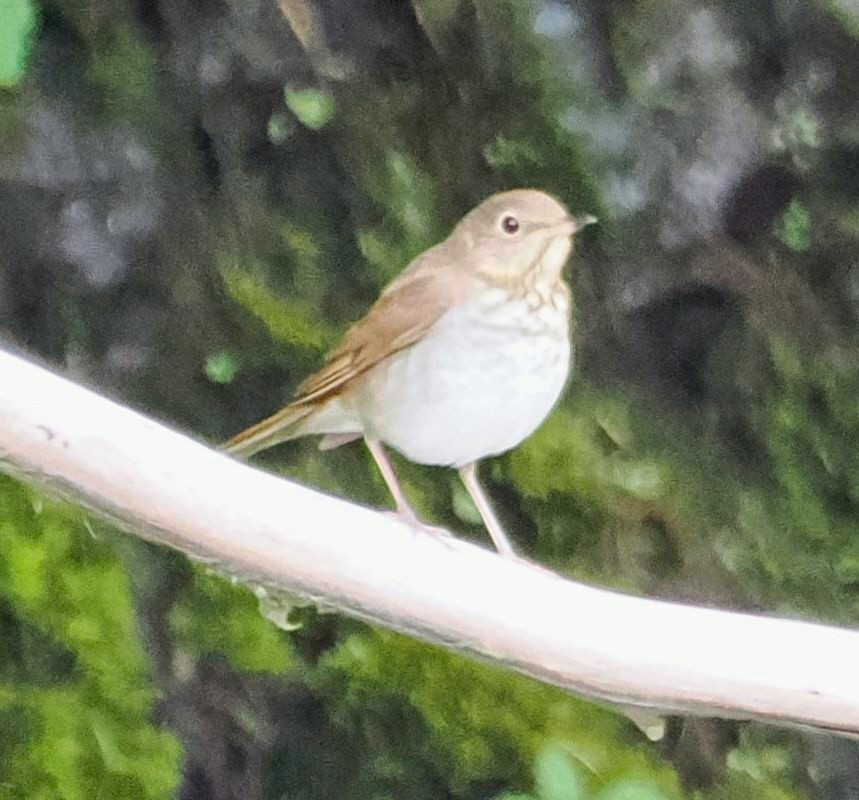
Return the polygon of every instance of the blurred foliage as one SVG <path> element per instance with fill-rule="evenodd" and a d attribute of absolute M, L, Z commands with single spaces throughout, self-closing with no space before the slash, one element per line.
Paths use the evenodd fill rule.
<path fill-rule="evenodd" d="M 20 80 L 25 70 L 27 57 L 31 49 L 33 36 L 38 17 L 36 8 L 30 0 L 1 0 L 0 5 L 0 87 L 12 86 Z"/>
<path fill-rule="evenodd" d="M 317 678 L 332 703 L 333 717 L 356 737 L 377 729 L 394 738 L 405 708 L 422 744 L 418 751 L 410 740 L 393 775 L 408 774 L 416 760 L 428 762 L 449 785 L 455 796 L 474 796 L 475 788 L 523 783 L 530 761 L 547 741 L 562 739 L 576 756 L 591 765 L 591 772 L 606 781 L 619 776 L 659 776 L 677 797 L 676 778 L 670 769 L 655 762 L 641 745 L 632 745 L 626 737 L 629 726 L 604 710 L 554 689 L 464 660 L 443 651 L 385 633 L 351 635 L 321 662 Z M 391 752 L 384 750 L 365 766 L 381 779 L 390 768 Z M 396 783 L 389 788 L 395 795 Z"/>
<path fill-rule="evenodd" d="M 798 200 L 793 200 L 786 210 L 777 229 L 776 234 L 785 245 L 795 251 L 807 251 L 811 245 L 811 219 L 808 211 Z"/>
<path fill-rule="evenodd" d="M 237 668 L 253 672 L 284 673 L 295 665 L 295 657 L 289 645 L 274 627 L 259 614 L 257 600 L 248 589 L 237 589 L 220 576 L 205 574 L 197 569 L 192 586 L 172 608 L 170 616 L 170 627 L 175 643 L 189 655 L 198 658 L 215 651 L 228 658 Z"/>
<path fill-rule="evenodd" d="M 842 0 L 806 3 L 655 0 L 249 0 L 237 3 L 0 0 L 0 327 L 3 337 L 114 396 L 217 442 L 274 410 L 396 274 L 490 191 L 536 185 L 602 220 L 579 238 L 571 276 L 576 304 L 577 377 L 551 419 L 519 449 L 482 466 L 490 491 L 520 548 L 569 575 L 636 593 L 855 624 L 859 613 L 857 275 L 859 248 L 859 42 L 855 4 Z M 621 713 L 356 622 L 263 598 L 263 617 L 254 593 L 163 551 L 131 540 L 4 478 L 0 494 L 0 798 L 368 798 L 726 800 L 855 797 L 859 780 L 856 745 L 748 724 L 669 720 L 664 742 L 652 743 Z M 261 458 L 261 464 L 312 486 L 374 505 L 389 503 L 383 483 L 358 445 L 320 454 L 313 442 L 298 442 Z M 397 461 L 405 489 L 425 517 L 485 542 L 478 516 L 453 475 Z"/>
<path fill-rule="evenodd" d="M 318 130 L 325 126 L 332 118 L 335 112 L 334 103 L 330 96 L 316 90 L 292 90 L 286 89 L 285 94 L 286 105 L 302 124 L 313 130 Z"/>
<path fill-rule="evenodd" d="M 7 797 L 89 799 L 94 794 L 127 798 L 166 798 L 174 796 L 180 777 L 181 746 L 172 735 L 153 726 L 152 713 L 157 696 L 135 622 L 134 606 L 127 573 L 106 544 L 95 538 L 83 514 L 51 503 L 3 478 L 0 512 L 3 546 L 0 552 L 0 623 L 4 648 L 0 671 L 0 788 Z"/>
<path fill-rule="evenodd" d="M 239 370 L 239 365 L 237 359 L 232 353 L 222 351 L 211 355 L 207 358 L 204 367 L 205 372 L 210 381 L 217 383 L 227 384 L 234 380 Z"/>
<path fill-rule="evenodd" d="M 595 790 L 586 788 L 594 775 L 594 771 L 573 753 L 560 746 L 549 744 L 537 756 L 534 767 L 535 794 L 506 793 L 497 800 L 667 800 L 676 795 L 662 790 L 656 783 L 645 780 L 623 779 L 619 781 L 611 781 Z"/>

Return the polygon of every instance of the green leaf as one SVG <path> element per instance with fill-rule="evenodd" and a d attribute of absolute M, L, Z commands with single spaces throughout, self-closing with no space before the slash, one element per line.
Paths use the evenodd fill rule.
<path fill-rule="evenodd" d="M 239 365 L 235 355 L 229 352 L 222 351 L 207 357 L 204 369 L 206 376 L 211 382 L 219 384 L 228 384 L 232 382 L 238 373 Z"/>
<path fill-rule="evenodd" d="M 0 0 L 0 86 L 14 86 L 21 78 L 25 70 L 26 61 L 32 46 L 33 34 L 37 20 L 37 11 L 31 0 Z"/>
<path fill-rule="evenodd" d="M 549 745 L 538 756 L 535 763 L 535 777 L 539 797 L 543 800 L 577 800 L 585 797 L 582 776 L 567 752 L 558 745 Z"/>
<path fill-rule="evenodd" d="M 332 97 L 316 89 L 294 90 L 287 88 L 284 92 L 286 105 L 303 125 L 314 130 L 320 130 L 333 118 L 335 111 L 334 101 Z"/>
<path fill-rule="evenodd" d="M 267 128 L 267 132 L 269 140 L 272 144 L 279 145 L 284 143 L 294 131 L 295 125 L 291 118 L 284 112 L 278 112 L 273 114 L 269 120 Z"/>
<path fill-rule="evenodd" d="M 789 205 L 776 228 L 776 237 L 792 250 L 799 252 L 807 251 L 811 245 L 811 217 L 807 208 L 799 201 L 795 199 Z"/>

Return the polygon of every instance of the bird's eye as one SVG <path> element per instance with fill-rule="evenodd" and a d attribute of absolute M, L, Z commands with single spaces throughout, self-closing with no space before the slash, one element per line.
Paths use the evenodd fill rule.
<path fill-rule="evenodd" d="M 504 232 L 510 235 L 516 234 L 520 228 L 519 220 L 515 216 L 509 215 L 505 215 L 501 221 L 501 227 Z"/>

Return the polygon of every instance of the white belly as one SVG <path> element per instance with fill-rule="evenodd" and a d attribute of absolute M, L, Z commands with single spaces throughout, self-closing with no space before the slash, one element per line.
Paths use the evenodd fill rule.
<path fill-rule="evenodd" d="M 354 398 L 353 408 L 360 416 L 365 433 L 392 446 L 416 463 L 459 466 L 514 448 L 537 428 L 554 406 L 566 382 L 571 362 L 567 309 L 545 305 L 536 313 L 528 310 L 526 300 L 511 300 L 500 289 L 446 313 L 421 342 L 381 363 Z"/>

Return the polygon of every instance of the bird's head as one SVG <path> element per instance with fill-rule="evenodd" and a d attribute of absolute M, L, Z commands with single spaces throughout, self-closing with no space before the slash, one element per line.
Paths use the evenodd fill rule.
<path fill-rule="evenodd" d="M 575 234 L 587 225 L 594 223 L 596 219 L 588 214 L 573 216 L 562 203 L 550 195 L 538 190 L 519 189 L 493 195 L 467 214 L 451 234 L 450 243 L 462 248 L 468 252 L 468 260 L 479 274 L 489 281 L 504 285 L 526 280 L 528 276 L 539 283 L 550 285 L 556 283 L 571 252 Z"/>

